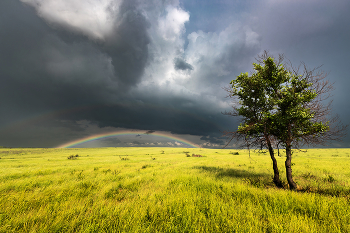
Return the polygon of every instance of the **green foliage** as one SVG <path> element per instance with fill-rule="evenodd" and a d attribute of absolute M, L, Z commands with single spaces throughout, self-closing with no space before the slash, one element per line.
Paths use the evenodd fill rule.
<path fill-rule="evenodd" d="M 243 121 L 239 126 L 237 132 L 251 137 L 260 137 L 265 133 L 274 136 L 285 145 L 291 141 L 298 141 L 303 137 L 322 133 L 329 130 L 328 122 L 314 120 L 315 112 L 307 105 L 316 98 L 317 94 L 312 88 L 313 83 L 309 80 L 307 76 L 298 75 L 288 70 L 281 64 L 276 64 L 273 58 L 269 57 L 261 64 L 253 64 L 255 72 L 250 76 L 246 73 L 239 74 L 236 79 L 231 81 L 232 89 L 231 94 L 239 99 L 240 107 L 236 109 L 239 116 L 243 116 Z M 291 127 L 291 131 L 287 130 Z"/>

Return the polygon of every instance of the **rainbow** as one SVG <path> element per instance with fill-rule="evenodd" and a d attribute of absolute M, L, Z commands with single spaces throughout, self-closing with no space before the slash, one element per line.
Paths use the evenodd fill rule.
<path fill-rule="evenodd" d="M 180 142 L 191 147 L 198 148 L 199 146 L 189 141 L 176 136 L 163 133 L 156 132 L 149 134 L 148 134 L 144 131 L 120 131 L 116 132 L 111 132 L 99 134 L 97 134 L 82 138 L 63 144 L 57 147 L 58 148 L 70 148 L 79 145 L 83 143 L 89 142 L 105 138 L 113 137 L 117 136 L 134 135 L 149 135 L 156 136 L 173 140 Z"/>

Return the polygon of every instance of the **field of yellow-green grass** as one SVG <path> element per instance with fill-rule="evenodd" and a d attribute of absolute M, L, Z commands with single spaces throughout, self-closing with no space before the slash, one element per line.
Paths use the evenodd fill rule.
<path fill-rule="evenodd" d="M 250 158 L 247 150 L 183 148 L 133 148 L 39 149 L 0 149 L 0 232 L 350 232 L 350 149 L 311 149 L 306 152 L 293 151 L 293 176 L 299 187 L 297 191 L 289 191 L 287 185 L 282 189 L 275 188 L 272 182 L 272 164 L 268 153 L 250 152 Z M 286 185 L 284 166 L 285 156 L 277 157 L 282 178 Z"/>

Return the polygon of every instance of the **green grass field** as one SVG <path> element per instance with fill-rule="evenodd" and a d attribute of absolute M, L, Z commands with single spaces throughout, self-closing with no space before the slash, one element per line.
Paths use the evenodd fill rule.
<path fill-rule="evenodd" d="M 306 152 L 293 152 L 293 176 L 300 188 L 297 192 L 274 188 L 272 181 L 272 164 L 268 153 L 251 152 L 250 158 L 247 150 L 232 150 L 185 148 L 124 148 L 48 149 L 12 149 L 2 148 L 0 152 L 0 232 L 350 232 L 350 149 L 311 149 Z M 284 157 L 278 157 L 281 176 L 285 184 Z M 204 157 L 192 157 L 191 154 L 199 154 Z"/>

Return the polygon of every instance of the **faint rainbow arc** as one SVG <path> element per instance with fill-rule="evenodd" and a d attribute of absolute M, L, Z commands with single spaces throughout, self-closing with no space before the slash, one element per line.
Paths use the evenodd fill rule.
<path fill-rule="evenodd" d="M 80 144 L 97 140 L 105 138 L 117 136 L 132 135 L 149 135 L 156 136 L 173 140 L 178 141 L 186 145 L 197 148 L 199 147 L 198 145 L 189 141 L 176 136 L 171 135 L 171 136 L 168 135 L 163 133 L 159 133 L 155 132 L 156 133 L 147 134 L 143 131 L 120 131 L 118 132 L 112 132 L 106 133 L 96 134 L 82 138 L 68 142 L 57 147 L 55 148 L 69 148 Z"/>

